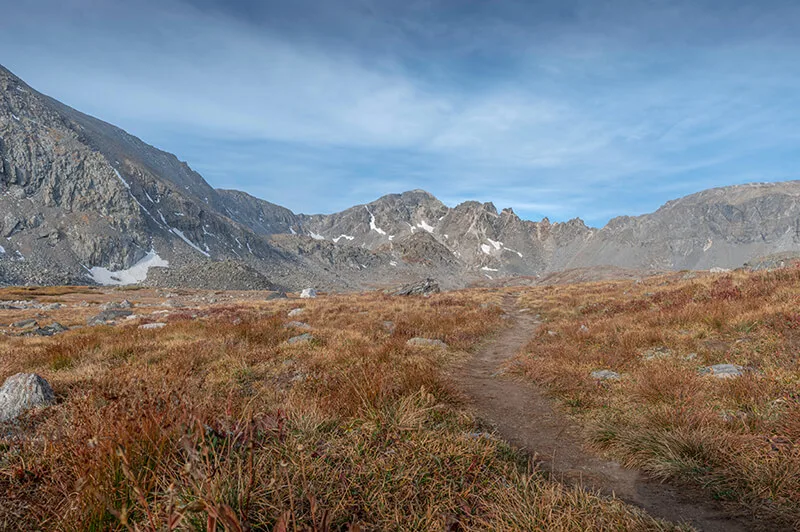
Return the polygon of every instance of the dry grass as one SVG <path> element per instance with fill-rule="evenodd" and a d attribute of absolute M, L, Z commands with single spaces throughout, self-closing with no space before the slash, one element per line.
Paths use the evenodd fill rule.
<path fill-rule="evenodd" d="M 528 289 L 521 297 L 521 304 L 541 313 L 545 322 L 518 360 L 527 376 L 549 387 L 582 420 L 593 443 L 616 458 L 660 477 L 693 481 L 707 488 L 716 498 L 733 501 L 800 527 L 800 340 L 800 269 L 794 268 L 770 272 L 698 276 L 671 274 L 636 283 L 629 281 Z M 731 363 L 746 367 L 744 377 L 722 380 L 698 373 L 702 367 L 720 363 Z M 597 382 L 590 377 L 591 370 L 608 369 L 621 373 L 621 380 Z"/>
<path fill-rule="evenodd" d="M 454 406 L 440 370 L 504 323 L 498 305 L 500 294 L 485 290 L 414 299 L 391 298 L 379 295 L 329 297 L 306 301 L 245 301 L 174 311 L 163 330 L 139 330 L 133 325 L 86 328 L 51 338 L 3 338 L 0 344 L 0 378 L 19 371 L 36 371 L 52 382 L 59 404 L 23 417 L 22 425 L 5 431 L 0 458 L 0 529 L 136 530 L 435 530 L 536 529 L 559 530 L 659 530 L 672 529 L 620 503 L 559 485 L 528 469 L 527 460 L 501 441 L 477 432 L 473 421 Z M 312 325 L 315 341 L 291 345 L 284 341 L 301 331 L 286 330 L 287 311 L 295 306 L 307 307 L 300 319 Z M 442 339 L 451 346 L 447 351 L 407 347 L 405 341 L 414 336 Z M 394 321 L 394 332 L 387 332 L 384 321 Z"/>

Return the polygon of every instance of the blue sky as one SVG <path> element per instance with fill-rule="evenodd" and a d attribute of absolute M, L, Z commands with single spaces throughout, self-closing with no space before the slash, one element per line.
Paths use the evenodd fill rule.
<path fill-rule="evenodd" d="M 599 226 L 614 215 L 649 213 L 669 199 L 714 186 L 800 178 L 800 4 L 787 1 L 586 0 L 582 1 L 364 0 L 225 1 L 221 0 L 31 0 L 3 6 L 0 36 L 0 62 L 37 89 L 83 111 L 113 123 L 188 162 L 215 187 L 236 188 L 303 213 L 332 212 L 394 192 L 423 187 L 451 206 L 468 199 L 494 202 L 498 208 L 511 207 L 524 218 L 562 220 L 578 217 Z"/>

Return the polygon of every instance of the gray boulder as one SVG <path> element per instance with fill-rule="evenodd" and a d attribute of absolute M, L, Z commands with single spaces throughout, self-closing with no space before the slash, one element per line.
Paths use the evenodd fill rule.
<path fill-rule="evenodd" d="M 317 293 L 315 289 L 313 288 L 306 288 L 301 292 L 300 297 L 305 299 L 310 298 L 315 298 L 317 297 Z"/>
<path fill-rule="evenodd" d="M 386 290 L 385 293 L 395 296 L 416 296 L 420 295 L 425 296 L 436 293 L 441 291 L 438 283 L 434 279 L 428 278 L 418 282 L 404 285 L 398 288 Z"/>
<path fill-rule="evenodd" d="M 430 339 L 418 337 L 408 339 L 407 344 L 408 346 L 419 347 L 432 347 L 446 349 L 448 347 L 446 343 L 440 340 L 436 339 Z"/>
<path fill-rule="evenodd" d="M 295 317 L 300 315 L 304 313 L 306 309 L 300 308 L 296 308 L 288 312 L 288 317 Z"/>
<path fill-rule="evenodd" d="M 49 405 L 55 403 L 55 395 L 47 381 L 38 375 L 29 373 L 18 373 L 6 379 L 0 391 L 0 422 L 12 421 L 29 409 Z"/>
<path fill-rule="evenodd" d="M 155 323 L 151 323 L 143 324 L 138 326 L 138 329 L 149 330 L 159 329 L 165 327 L 167 323 L 159 322 L 153 322 Z"/>
<path fill-rule="evenodd" d="M 93 326 L 98 325 L 106 324 L 115 320 L 129 316 L 133 314 L 133 311 L 122 309 L 110 309 L 103 311 L 97 315 L 94 316 L 87 319 L 87 325 Z"/>
<path fill-rule="evenodd" d="M 33 319 L 25 319 L 12 324 L 13 327 L 23 329 L 30 329 L 34 328 L 38 325 L 37 320 Z"/>

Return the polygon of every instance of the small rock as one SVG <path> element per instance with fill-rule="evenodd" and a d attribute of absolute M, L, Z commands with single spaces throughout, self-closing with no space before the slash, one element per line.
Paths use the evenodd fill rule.
<path fill-rule="evenodd" d="M 57 310 L 62 307 L 62 303 L 53 303 L 42 306 L 41 309 L 47 311 Z"/>
<path fill-rule="evenodd" d="M 309 333 L 305 333 L 298 336 L 293 337 L 287 340 L 287 344 L 293 344 L 310 341 L 314 339 L 314 336 Z"/>
<path fill-rule="evenodd" d="M 139 325 L 138 328 L 141 329 L 147 330 L 158 329 L 162 328 L 166 326 L 166 323 L 160 322 L 153 322 L 155 323 L 150 323 Z"/>
<path fill-rule="evenodd" d="M 102 311 L 101 313 L 88 319 L 86 324 L 91 326 L 105 324 L 114 321 L 114 320 L 126 317 L 132 314 L 133 311 L 121 309 L 111 309 Z"/>
<path fill-rule="evenodd" d="M 549 330 L 547 332 L 548 336 L 558 336 L 558 332 L 557 331 Z"/>
<path fill-rule="evenodd" d="M 394 333 L 396 329 L 396 324 L 392 321 L 384 321 L 382 325 L 384 330 L 390 334 Z"/>
<path fill-rule="evenodd" d="M 306 309 L 300 308 L 295 308 L 288 313 L 288 317 L 295 317 L 300 315 L 304 313 Z"/>
<path fill-rule="evenodd" d="M 311 298 L 315 298 L 317 297 L 317 293 L 315 289 L 313 288 L 306 288 L 301 292 L 300 297 L 306 299 Z"/>
<path fill-rule="evenodd" d="M 591 377 L 598 380 L 616 380 L 620 378 L 619 374 L 613 371 L 609 370 L 597 370 L 591 372 Z"/>
<path fill-rule="evenodd" d="M 717 364 L 701 369 L 699 373 L 710 375 L 721 379 L 734 378 L 743 375 L 743 367 L 733 364 Z"/>
<path fill-rule="evenodd" d="M 55 395 L 48 382 L 38 375 L 29 373 L 18 373 L 6 379 L 0 390 L 0 422 L 5 422 L 13 420 L 26 411 L 32 408 L 49 405 L 55 402 Z"/>
<path fill-rule="evenodd" d="M 406 345 L 410 346 L 435 347 L 445 349 L 448 347 L 446 343 L 440 340 L 436 339 L 430 339 L 418 337 L 417 337 L 408 340 Z"/>
<path fill-rule="evenodd" d="M 302 322 L 296 321 L 292 321 L 284 325 L 284 328 L 306 329 L 310 330 L 312 328 L 309 324 Z"/>
<path fill-rule="evenodd" d="M 408 284 L 397 288 L 384 291 L 384 293 L 395 296 L 413 296 L 418 295 L 427 296 L 441 291 L 438 283 L 434 279 L 428 278 L 419 282 Z"/>
<path fill-rule="evenodd" d="M 585 325 L 581 325 L 580 329 L 579 327 L 579 332 L 585 334 L 589 333 L 589 328 Z"/>
<path fill-rule="evenodd" d="M 38 324 L 37 320 L 30 318 L 32 319 L 27 319 L 16 322 L 11 325 L 16 328 L 26 329 L 30 329 L 35 328 Z"/>

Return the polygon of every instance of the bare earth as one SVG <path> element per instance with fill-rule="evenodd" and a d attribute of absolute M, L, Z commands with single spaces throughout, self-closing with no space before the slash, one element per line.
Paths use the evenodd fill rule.
<path fill-rule="evenodd" d="M 622 467 L 618 463 L 605 460 L 586 450 L 581 443 L 580 428 L 564 414 L 557 410 L 542 389 L 531 383 L 511 379 L 498 373 L 502 365 L 526 345 L 538 325 L 534 317 L 513 307 L 513 299 L 508 299 L 504 308 L 514 321 L 512 325 L 485 344 L 462 367 L 455 369 L 454 380 L 459 390 L 463 392 L 476 416 L 492 425 L 501 437 L 530 453 L 540 468 L 563 482 L 617 497 L 646 511 L 651 515 L 674 522 L 685 523 L 703 531 L 729 531 L 776 530 L 775 525 L 759 521 L 745 515 L 737 515 L 694 488 L 680 488 L 648 479 L 638 471 Z"/>

